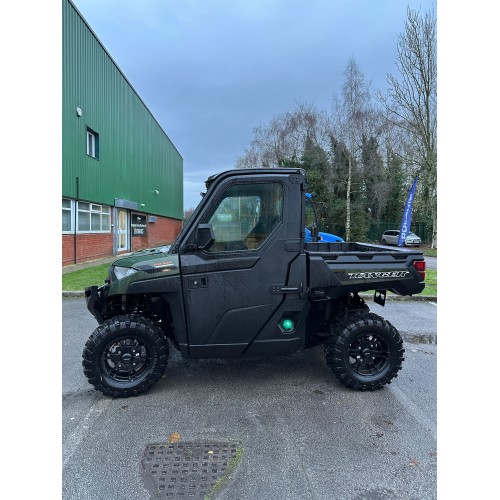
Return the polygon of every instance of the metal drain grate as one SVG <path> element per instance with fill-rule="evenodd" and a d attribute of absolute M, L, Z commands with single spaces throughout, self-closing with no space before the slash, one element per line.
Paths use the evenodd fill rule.
<path fill-rule="evenodd" d="M 219 480 L 225 476 L 230 461 L 237 456 L 238 443 L 217 442 L 199 443 L 180 442 L 173 444 L 149 444 L 145 449 L 142 461 L 142 471 L 146 486 L 154 496 L 161 498 L 190 498 L 201 499 L 208 495 Z"/>

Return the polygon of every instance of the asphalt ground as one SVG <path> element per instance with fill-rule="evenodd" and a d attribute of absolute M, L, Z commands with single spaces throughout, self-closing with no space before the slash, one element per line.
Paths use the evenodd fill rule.
<path fill-rule="evenodd" d="M 243 455 L 233 474 L 214 499 L 232 499 L 424 500 L 436 498 L 436 357 L 437 353 L 436 304 L 431 302 L 389 302 L 385 308 L 370 303 L 372 311 L 389 319 L 399 330 L 405 340 L 406 358 L 401 372 L 393 382 L 380 391 L 361 393 L 344 388 L 329 371 L 319 348 L 275 358 L 195 360 L 184 360 L 173 348 L 165 375 L 149 392 L 136 398 L 110 399 L 93 390 L 84 377 L 81 365 L 81 354 L 85 341 L 97 324 L 86 309 L 84 299 L 63 299 L 63 345 L 62 458 L 63 499 L 68 500 L 100 499 L 113 500 L 153 498 L 147 489 L 141 471 L 141 458 L 147 444 L 166 443 L 170 433 L 179 432 L 182 442 L 234 441 L 241 444 Z"/>

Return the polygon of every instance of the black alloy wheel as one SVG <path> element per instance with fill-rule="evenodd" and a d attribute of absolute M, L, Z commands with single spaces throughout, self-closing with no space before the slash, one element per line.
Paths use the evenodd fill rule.
<path fill-rule="evenodd" d="M 404 359 L 403 342 L 396 328 L 388 321 L 375 314 L 367 312 L 357 312 L 340 321 L 331 323 L 325 346 L 325 356 L 327 364 L 331 370 L 346 387 L 361 390 L 372 390 L 379 389 L 396 377 Z"/>
<path fill-rule="evenodd" d="M 118 340 L 113 340 L 103 349 L 101 359 L 101 367 L 106 376 L 118 382 L 131 382 L 138 381 L 147 371 L 148 367 L 151 363 L 151 353 L 149 352 L 147 344 L 134 337 L 125 337 Z"/>
<path fill-rule="evenodd" d="M 83 362 L 84 372 L 90 383 L 98 390 L 113 397 L 126 397 L 139 395 L 155 384 L 165 371 L 168 360 L 168 343 L 161 329 L 146 319 L 136 315 L 123 315 L 108 320 L 101 324 L 92 334 L 86 344 L 83 353 Z"/>
<path fill-rule="evenodd" d="M 382 372 L 388 366 L 389 360 L 389 350 L 383 338 L 375 333 L 366 333 L 358 335 L 349 347 L 349 361 L 352 370 L 360 376 L 365 376 L 376 375 Z"/>

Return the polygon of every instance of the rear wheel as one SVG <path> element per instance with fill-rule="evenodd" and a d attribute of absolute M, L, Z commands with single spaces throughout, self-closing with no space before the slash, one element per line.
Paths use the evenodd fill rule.
<path fill-rule="evenodd" d="M 110 319 L 101 324 L 92 334 L 86 344 L 83 353 L 83 361 L 84 373 L 92 385 L 98 390 L 113 397 L 124 397 L 135 396 L 149 389 L 162 375 L 166 369 L 168 358 L 168 343 L 161 330 L 146 319 L 136 315 L 125 315 Z"/>
<path fill-rule="evenodd" d="M 379 389 L 396 377 L 404 359 L 403 342 L 396 328 L 388 321 L 373 313 L 361 312 L 349 316 L 344 320 L 330 325 L 325 348 L 325 356 L 327 364 L 332 371 L 346 387 L 361 390 L 372 390 Z"/>
<path fill-rule="evenodd" d="M 381 243 L 384 245 L 387 245 L 387 241 L 384 239 L 383 238 Z"/>

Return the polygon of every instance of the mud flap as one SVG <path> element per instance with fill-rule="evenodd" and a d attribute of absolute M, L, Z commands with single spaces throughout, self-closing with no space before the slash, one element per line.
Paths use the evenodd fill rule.
<path fill-rule="evenodd" d="M 100 325 L 104 321 L 103 317 L 96 306 L 99 306 L 100 298 L 98 289 L 100 288 L 98 286 L 85 287 L 85 295 L 87 307 L 88 309 L 98 322 Z"/>
<path fill-rule="evenodd" d="M 386 295 L 387 291 L 385 290 L 375 290 L 374 297 L 374 302 L 382 306 L 386 305 L 385 304 L 386 299 Z"/>

